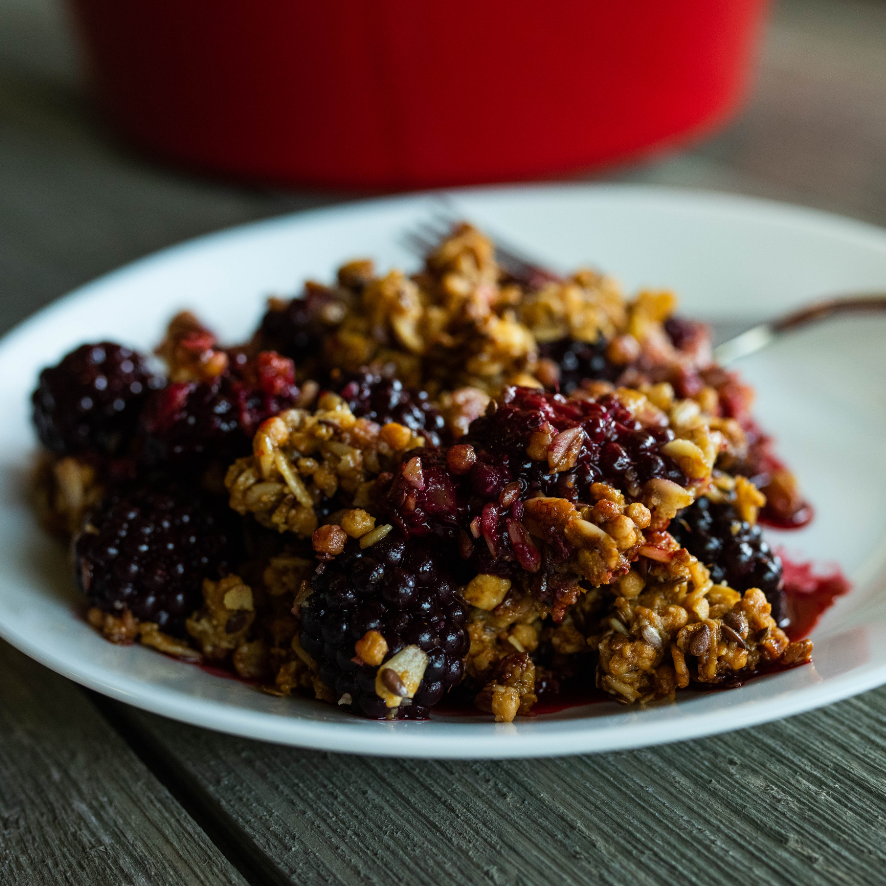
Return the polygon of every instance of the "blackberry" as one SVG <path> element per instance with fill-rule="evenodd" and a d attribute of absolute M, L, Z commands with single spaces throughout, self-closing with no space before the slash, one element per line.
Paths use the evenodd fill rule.
<path fill-rule="evenodd" d="M 541 344 L 539 348 L 539 357 L 553 361 L 559 368 L 559 391 L 567 395 L 579 388 L 584 380 L 606 381 L 615 382 L 624 370 L 623 366 L 613 365 L 606 357 L 607 342 L 602 337 L 593 343 L 589 343 L 566 338 Z"/>
<path fill-rule="evenodd" d="M 72 454 L 91 450 L 111 455 L 122 453 L 134 432 L 140 410 L 149 393 L 162 382 L 148 370 L 144 356 L 135 351 L 111 342 L 82 345 L 64 357 L 58 365 L 46 368 L 40 374 L 37 387 L 32 396 L 33 420 L 40 441 L 49 450 L 60 455 Z"/>
<path fill-rule="evenodd" d="M 234 537 L 227 524 L 215 515 L 215 509 L 200 497 L 178 490 L 160 491 L 144 488 L 110 497 L 90 515 L 74 544 L 75 572 L 79 587 L 92 605 L 106 612 L 118 613 L 128 609 L 139 620 L 157 623 L 163 632 L 186 637 L 185 620 L 200 605 L 203 578 L 216 579 L 227 571 Z"/>
<path fill-rule="evenodd" d="M 715 583 L 724 583 L 741 592 L 755 587 L 763 591 L 772 607 L 772 617 L 780 624 L 785 616 L 782 562 L 762 536 L 760 527 L 741 520 L 733 506 L 729 502 L 715 503 L 706 498 L 700 498 L 686 509 L 670 524 L 669 530 L 677 542 L 707 566 Z"/>
<path fill-rule="evenodd" d="M 445 421 L 436 408 L 429 402 L 427 393 L 421 390 L 405 388 L 399 380 L 364 369 L 343 380 L 338 393 L 348 404 L 355 416 L 368 418 L 379 424 L 396 422 L 418 433 L 422 433 L 430 443 L 438 446 L 446 433 Z"/>
<path fill-rule="evenodd" d="M 143 459 L 150 465 L 193 465 L 212 458 L 226 461 L 249 452 L 251 439 L 261 422 L 293 406 L 298 396 L 292 361 L 272 352 L 262 352 L 252 359 L 241 353 L 233 353 L 226 370 L 210 381 L 172 383 L 152 396 L 146 405 L 141 417 L 139 433 Z"/>
<path fill-rule="evenodd" d="M 393 710 L 402 718 L 425 719 L 433 706 L 463 677 L 463 660 L 469 645 L 465 624 L 468 609 L 459 597 L 454 577 L 443 565 L 442 558 L 420 542 L 408 542 L 393 533 L 365 550 L 351 539 L 341 554 L 318 567 L 312 581 L 313 592 L 302 609 L 300 643 L 318 663 L 320 678 L 339 698 L 350 695 L 350 710 L 369 718 L 384 719 Z M 389 710 L 374 690 L 378 667 L 355 662 L 355 644 L 370 631 L 379 631 L 387 643 L 386 660 L 407 645 L 416 645 L 429 656 L 422 682 L 410 705 Z"/>
<path fill-rule="evenodd" d="M 409 454 L 386 494 L 390 517 L 409 536 L 433 535 L 456 542 L 463 557 L 472 557 L 478 570 L 507 575 L 515 562 L 530 572 L 539 571 L 539 555 L 522 525 L 523 500 L 538 494 L 587 503 L 592 484 L 602 481 L 636 497 L 649 479 L 664 478 L 686 487 L 688 480 L 676 464 L 659 450 L 675 436 L 669 429 L 646 429 L 612 396 L 597 401 L 567 400 L 560 395 L 524 388 L 507 388 L 494 409 L 472 423 L 467 434 L 449 449 L 426 447 Z M 570 430 L 570 434 L 556 438 L 548 452 L 562 446 L 560 456 L 571 461 L 571 467 L 554 472 L 547 458 L 530 458 L 528 451 L 534 433 L 549 423 L 553 435 Z"/>
<path fill-rule="evenodd" d="M 257 343 L 262 349 L 275 351 L 294 360 L 300 366 L 305 361 L 320 355 L 326 331 L 321 315 L 328 311 L 339 298 L 335 291 L 315 284 L 308 284 L 303 295 L 287 301 L 272 300 L 260 323 L 257 335 Z"/>

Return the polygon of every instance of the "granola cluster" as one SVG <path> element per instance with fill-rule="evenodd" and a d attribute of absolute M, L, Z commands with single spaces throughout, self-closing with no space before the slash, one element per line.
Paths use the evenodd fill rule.
<path fill-rule="evenodd" d="M 248 343 L 227 348 L 192 314 L 178 314 L 156 352 L 168 370 L 165 384 L 142 369 L 143 357 L 108 343 L 77 350 L 85 386 L 130 390 L 125 424 L 82 412 L 68 413 L 52 391 L 78 384 L 57 368 L 45 371 L 34 402 L 44 452 L 36 478 L 39 510 L 50 529 L 74 539 L 78 580 L 89 602 L 89 622 L 115 643 L 140 642 L 172 655 L 229 669 L 276 694 L 308 693 L 368 718 L 423 718 L 447 695 L 463 696 L 499 721 L 511 721 L 568 686 L 592 687 L 623 703 L 648 704 L 693 686 L 732 686 L 761 671 L 809 661 L 811 642 L 790 642 L 781 624 L 781 567 L 754 526 L 766 508 L 794 518 L 805 506 L 797 486 L 751 418 L 752 391 L 712 362 L 709 337 L 703 325 L 677 318 L 674 294 L 647 290 L 628 300 L 614 280 L 593 270 L 519 277 L 498 265 L 494 244 L 476 228 L 462 224 L 431 251 L 419 273 L 380 272 L 365 258 L 342 265 L 332 286 L 310 281 L 297 299 L 274 299 Z M 127 553 L 134 525 L 147 541 Z M 163 550 L 182 558 L 173 576 Z M 179 544 L 167 513 L 188 538 Z M 187 550 L 214 552 L 195 561 Z"/>
<path fill-rule="evenodd" d="M 381 426 L 369 420 L 356 418 L 341 398 L 331 394 L 323 394 L 315 410 L 293 409 L 267 420 L 260 426 L 253 441 L 253 455 L 238 460 L 228 469 L 225 484 L 230 493 L 230 506 L 242 515 L 251 514 L 264 526 L 283 532 L 290 531 L 303 538 L 309 537 L 338 504 L 359 507 L 370 503 L 378 476 L 395 466 L 403 453 L 423 445 L 424 439 L 402 425 L 392 422 Z"/>
<path fill-rule="evenodd" d="M 725 585 L 713 585 L 706 568 L 683 549 L 675 549 L 669 561 L 642 562 L 619 582 L 617 594 L 603 620 L 586 640 L 599 654 L 598 676 L 600 687 L 624 702 L 647 702 L 688 687 L 691 682 L 728 685 L 765 666 L 786 666 L 809 660 L 813 644 L 808 640 L 791 643 L 771 616 L 771 605 L 759 589 L 750 589 L 743 595 Z"/>

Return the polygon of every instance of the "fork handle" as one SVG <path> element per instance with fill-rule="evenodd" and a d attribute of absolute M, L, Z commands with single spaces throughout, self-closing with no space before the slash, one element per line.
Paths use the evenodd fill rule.
<path fill-rule="evenodd" d="M 778 318 L 758 325 L 714 348 L 713 355 L 716 362 L 724 366 L 759 350 L 792 331 L 830 317 L 854 313 L 886 311 L 886 294 L 873 293 L 843 298 L 828 299 L 819 301 Z"/>

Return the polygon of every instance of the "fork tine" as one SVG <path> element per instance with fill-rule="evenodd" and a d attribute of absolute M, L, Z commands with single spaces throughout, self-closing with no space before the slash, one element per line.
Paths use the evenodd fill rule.
<path fill-rule="evenodd" d="M 451 233 L 449 224 L 444 226 L 436 224 L 433 220 L 425 220 L 417 223 L 413 229 L 404 233 L 404 242 L 412 252 L 424 258 L 437 247 L 442 240 Z"/>
<path fill-rule="evenodd" d="M 431 216 L 439 218 L 451 224 L 460 220 L 461 215 L 450 196 L 446 194 L 442 194 L 438 193 L 431 198 L 432 205 Z"/>
<path fill-rule="evenodd" d="M 497 262 L 512 276 L 539 279 L 547 281 L 559 281 L 561 277 L 535 259 L 529 256 L 522 250 L 486 227 L 483 227 L 494 243 Z M 464 220 L 455 214 L 453 202 L 442 195 L 438 200 L 438 205 L 435 216 L 440 224 L 448 225 L 451 227 Z"/>
<path fill-rule="evenodd" d="M 492 235 L 496 250 L 496 258 L 501 266 L 514 276 L 536 284 L 548 282 L 561 282 L 563 278 L 558 274 L 537 261 L 529 257 L 507 241 L 503 241 Z"/>
<path fill-rule="evenodd" d="M 504 257 L 523 267 L 541 267 L 540 263 L 532 259 L 523 251 L 483 226 L 483 228 L 494 242 L 497 252 L 501 252 Z M 453 227 L 459 223 L 468 221 L 455 211 L 454 202 L 446 195 L 439 195 L 436 199 L 436 206 L 432 216 L 438 223 L 440 227 Z"/>
<path fill-rule="evenodd" d="M 405 237 L 408 248 L 424 257 L 449 235 L 457 224 L 463 220 L 454 209 L 454 205 L 448 197 L 440 195 L 435 198 L 435 206 L 429 218 L 416 223 L 415 228 L 408 232 Z M 516 279 L 533 284 L 562 281 L 562 277 L 530 257 L 518 247 L 486 229 L 494 242 L 496 260 L 505 272 Z"/>
<path fill-rule="evenodd" d="M 424 258 L 433 250 L 435 243 L 426 239 L 416 232 L 406 232 L 403 236 L 403 241 L 409 250 L 419 257 Z"/>
<path fill-rule="evenodd" d="M 424 233 L 428 237 L 438 242 L 450 234 L 452 229 L 452 225 L 446 224 L 435 224 L 433 220 L 427 220 L 419 224 L 418 229 Z"/>

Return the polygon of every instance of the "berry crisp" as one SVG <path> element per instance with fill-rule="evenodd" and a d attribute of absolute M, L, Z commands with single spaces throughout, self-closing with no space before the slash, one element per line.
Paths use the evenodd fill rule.
<path fill-rule="evenodd" d="M 230 346 L 188 312 L 174 317 L 153 356 L 107 341 L 83 344 L 41 374 L 31 402 L 40 451 L 34 478 L 35 503 L 47 529 L 72 543 L 74 572 L 89 623 L 112 642 L 144 644 L 187 661 L 210 663 L 280 696 L 307 695 L 367 719 L 427 719 L 441 703 L 467 705 L 500 722 L 531 715 L 536 704 L 578 687 L 628 705 L 674 699 L 682 689 L 733 687 L 756 674 L 809 662 L 813 644 L 791 634 L 782 561 L 762 536 L 760 520 L 797 526 L 812 512 L 751 414 L 753 393 L 738 375 L 713 363 L 708 328 L 675 315 L 677 299 L 668 291 L 644 291 L 628 299 L 612 278 L 585 268 L 564 279 L 517 279 L 497 265 L 493 241 L 464 223 L 442 240 L 415 273 L 378 270 L 368 258 L 347 262 L 331 283 L 309 281 L 293 299 L 272 298 L 256 330 Z"/>

